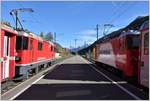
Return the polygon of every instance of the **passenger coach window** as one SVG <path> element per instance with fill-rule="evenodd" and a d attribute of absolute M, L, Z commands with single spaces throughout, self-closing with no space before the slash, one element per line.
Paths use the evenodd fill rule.
<path fill-rule="evenodd" d="M 144 48 L 148 48 L 149 46 L 149 33 L 146 33 L 144 36 Z"/>
<path fill-rule="evenodd" d="M 38 50 L 42 50 L 42 42 L 38 42 Z"/>

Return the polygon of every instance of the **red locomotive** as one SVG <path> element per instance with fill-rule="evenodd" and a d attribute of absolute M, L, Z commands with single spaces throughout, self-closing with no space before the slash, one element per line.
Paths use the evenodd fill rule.
<path fill-rule="evenodd" d="M 40 37 L 39 37 L 32 33 L 27 33 L 23 31 L 16 31 L 9 27 L 8 28 L 2 27 L 1 32 L 1 72 L 1 81 L 3 81 L 15 79 L 22 79 L 28 77 L 29 73 L 34 71 L 35 72 L 44 67 L 46 67 L 51 64 L 55 56 L 55 51 L 54 49 L 55 45 L 51 42 L 45 40 Z"/>
<path fill-rule="evenodd" d="M 39 66 L 46 67 L 46 66 L 51 64 L 51 63 L 54 58 L 55 53 L 54 50 L 54 44 L 51 42 L 46 41 L 32 33 L 28 33 L 28 35 L 26 32 L 22 31 L 18 31 L 18 36 L 16 38 L 16 50 L 17 54 L 16 59 L 16 75 L 19 76 L 28 76 L 28 74 L 31 70 L 38 71 L 39 67 L 38 69 Z"/>
<path fill-rule="evenodd" d="M 149 22 L 149 16 L 145 16 L 143 17 L 139 17 L 127 26 L 126 27 L 113 32 L 101 38 L 97 41 L 96 41 L 91 45 L 79 51 L 79 54 L 97 63 L 118 73 L 125 78 L 130 81 L 134 82 L 135 84 L 139 84 L 145 86 L 145 87 L 149 87 L 149 43 L 149 25 L 148 20 Z M 143 25 L 141 28 L 142 23 Z"/>
<path fill-rule="evenodd" d="M 96 61 L 99 62 L 106 64 L 110 66 L 114 67 L 122 72 L 122 74 L 123 74 L 129 78 L 130 77 L 135 77 L 137 78 L 138 65 L 139 47 L 139 35 L 134 32 L 129 31 L 127 32 L 123 32 L 119 35 L 121 36 L 116 37 L 106 40 L 103 42 L 96 45 L 97 54 L 96 57 Z"/>
<path fill-rule="evenodd" d="M 144 86 L 149 88 L 149 21 L 146 21 L 146 23 L 145 21 L 141 27 L 140 31 L 141 31 L 140 39 L 141 39 L 140 51 L 140 55 L 139 68 L 139 83 Z"/>

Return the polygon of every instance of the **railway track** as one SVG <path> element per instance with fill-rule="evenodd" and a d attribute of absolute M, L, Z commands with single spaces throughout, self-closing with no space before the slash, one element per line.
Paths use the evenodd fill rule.
<path fill-rule="evenodd" d="M 121 72 L 122 71 L 118 71 L 112 67 L 108 65 L 100 63 L 95 63 L 95 61 L 94 60 L 83 57 L 85 59 L 89 61 L 95 65 L 97 67 L 102 67 L 100 68 L 96 68 L 99 69 L 103 69 L 103 70 L 108 72 L 114 75 L 115 75 L 121 79 L 125 80 L 126 81 L 130 84 L 138 88 L 139 88 L 139 90 L 143 91 L 148 93 L 149 91 L 149 89 L 148 88 L 138 84 L 137 81 L 138 83 L 137 79 L 134 78 L 134 80 L 127 80 L 129 79 L 125 77 Z"/>
<path fill-rule="evenodd" d="M 30 74 L 27 79 L 20 80 L 16 81 L 6 81 L 6 82 L 2 84 L 2 87 L 1 94 L 3 94 L 13 88 L 24 82 L 29 79 L 36 75 L 36 73 L 32 73 L 34 74 Z M 44 68 L 39 71 L 37 72 L 39 73 L 46 69 L 47 68 Z"/>

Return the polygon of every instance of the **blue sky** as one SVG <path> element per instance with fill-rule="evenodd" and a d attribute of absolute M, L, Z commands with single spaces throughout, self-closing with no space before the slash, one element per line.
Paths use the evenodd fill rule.
<path fill-rule="evenodd" d="M 103 36 L 102 31 L 103 33 L 103 25 L 109 23 L 113 24 L 116 27 L 113 27 L 110 31 L 110 32 L 126 26 L 127 25 L 137 17 L 139 16 L 143 16 L 148 15 L 148 1 L 108 1 L 106 2 L 102 1 L 92 2 L 94 1 L 88 2 L 81 1 L 79 2 L 65 2 L 43 1 L 28 1 L 24 2 L 14 1 L 3 1 L 2 4 L 2 20 L 10 22 L 14 27 L 14 21 L 12 17 L 9 13 L 12 9 L 23 8 L 31 8 L 35 11 L 32 13 L 25 12 L 20 14 L 20 18 L 26 22 L 22 22 L 24 28 L 29 30 L 37 34 L 41 32 L 47 33 L 50 32 L 56 32 L 57 36 L 57 42 L 61 44 L 63 46 L 69 48 L 71 44 L 72 47 L 76 46 L 75 45 L 74 39 L 78 39 L 77 43 L 77 47 L 83 45 L 85 41 L 89 44 L 95 41 L 96 39 L 96 29 L 95 31 L 96 24 L 100 24 L 99 29 L 100 27 L 99 33 L 99 37 Z"/>

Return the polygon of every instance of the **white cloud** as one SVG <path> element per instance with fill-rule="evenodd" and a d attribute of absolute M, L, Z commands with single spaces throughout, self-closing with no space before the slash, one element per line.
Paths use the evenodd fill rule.
<path fill-rule="evenodd" d="M 87 29 L 89 30 L 84 30 L 77 33 L 77 34 L 82 35 L 93 36 L 97 33 L 95 32 L 97 31 L 93 30 Z"/>
<path fill-rule="evenodd" d="M 77 45 L 79 46 L 83 45 L 86 40 L 87 45 L 88 44 L 89 44 L 93 43 L 96 39 L 96 30 L 92 29 L 86 29 L 88 30 L 84 30 L 76 33 L 77 37 L 80 41 L 78 41 Z"/>
<path fill-rule="evenodd" d="M 92 29 L 86 29 L 88 30 L 84 30 L 76 33 L 76 36 L 78 40 L 77 42 L 77 46 L 81 46 L 84 45 L 85 40 L 87 44 L 91 44 L 97 40 L 96 34 L 97 34 L 96 30 Z M 112 27 L 107 34 L 108 34 L 121 28 L 119 27 Z M 102 35 L 103 32 L 103 29 L 100 29 L 99 32 L 99 38 L 103 37 L 103 33 Z"/>

